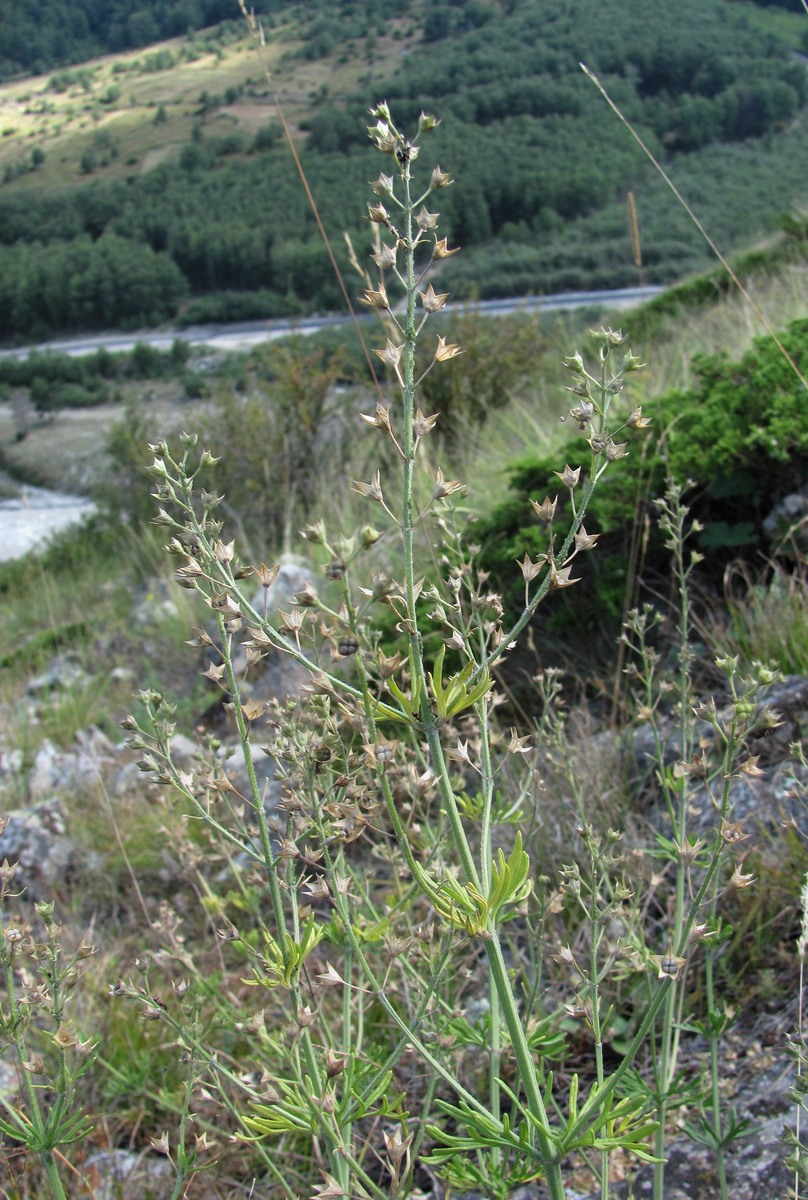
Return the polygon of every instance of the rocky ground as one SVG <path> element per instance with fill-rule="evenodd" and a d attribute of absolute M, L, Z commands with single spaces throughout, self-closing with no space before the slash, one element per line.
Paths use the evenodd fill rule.
<path fill-rule="evenodd" d="M 32 899 L 48 899 L 69 881 L 106 870 L 102 851 L 82 845 L 71 798 L 91 787 L 99 787 L 114 805 L 143 792 L 144 779 L 123 739 L 114 741 L 96 728 L 85 728 L 64 748 L 45 737 L 31 758 L 9 743 L 0 746 L 0 805 L 9 821 L 0 839 L 0 858 L 19 863 L 18 880 Z M 794 1105 L 790 1095 L 796 1069 L 783 1050 L 797 1023 L 796 996 L 774 996 L 756 1012 L 745 1015 L 723 1043 L 724 1087 L 740 1121 L 749 1123 L 727 1150 L 729 1193 L 735 1200 L 761 1200 L 790 1195 L 794 1177 L 785 1165 L 784 1129 L 794 1121 Z M 737 782 L 734 815 L 768 847 L 776 847 L 778 833 L 784 826 L 806 830 L 804 799 L 808 785 L 805 771 L 788 753 L 789 742 L 808 726 L 808 678 L 792 677 L 772 689 L 767 702 L 781 717 L 781 724 L 763 748 L 761 777 Z M 665 1200 L 713 1200 L 718 1194 L 712 1151 L 682 1135 L 671 1144 Z M 31 719 L 61 691 L 75 685 L 83 671 L 70 657 L 55 657 L 45 671 L 29 680 L 25 700 Z M 130 1187 L 158 1162 L 121 1151 L 94 1157 L 95 1200 L 107 1198 L 110 1178 L 131 1175 Z M 297 688 L 299 681 L 283 662 L 272 662 L 252 680 L 251 689 L 257 697 Z M 649 731 L 640 728 L 620 749 L 638 777 L 647 769 Z M 224 739 L 218 754 L 237 788 L 246 788 L 243 753 L 233 739 Z M 612 1195 L 625 1198 L 651 1196 L 651 1168 L 641 1168 L 630 1187 L 616 1182 Z M 197 751 L 192 739 L 177 734 L 173 746 L 178 763 L 190 766 Z M 269 807 L 276 801 L 272 763 L 263 757 Z M 654 810 L 653 789 L 649 783 L 647 818 L 664 827 L 664 817 Z M 537 1187 L 521 1191 L 517 1200 L 541 1200 L 542 1190 Z M 693 816 L 706 832 L 714 814 L 706 810 Z M 695 1040 L 687 1051 L 697 1059 L 700 1047 Z M 434 1200 L 447 1200 L 436 1181 Z M 14 1088 L 14 1080 L 6 1073 L 5 1089 Z M 599 739 L 615 739 L 614 733 L 600 733 Z M 800 880 L 794 880 L 794 896 L 799 894 Z"/>

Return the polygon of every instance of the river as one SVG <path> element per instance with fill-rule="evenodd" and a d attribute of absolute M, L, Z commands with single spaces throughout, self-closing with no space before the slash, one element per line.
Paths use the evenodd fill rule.
<path fill-rule="evenodd" d="M 14 483 L 5 477 L 3 481 L 4 498 L 0 500 L 0 562 L 18 559 L 30 551 L 42 549 L 50 537 L 95 511 L 93 502 L 85 498 Z M 15 494 L 7 495 L 12 489 L 16 489 Z"/>

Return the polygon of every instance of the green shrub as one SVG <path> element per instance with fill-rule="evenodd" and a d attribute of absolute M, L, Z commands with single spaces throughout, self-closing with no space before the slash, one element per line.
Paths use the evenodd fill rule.
<path fill-rule="evenodd" d="M 688 487 L 692 517 L 702 526 L 697 543 L 711 554 L 701 569 L 703 578 L 717 582 L 740 548 L 751 549 L 763 545 L 762 522 L 776 503 L 808 478 L 808 430 L 805 423 L 805 392 L 801 382 L 771 337 L 759 338 L 738 363 L 721 356 L 705 356 L 695 361 L 695 382 L 690 389 L 667 392 L 646 410 L 654 415 L 656 434 L 649 437 L 643 450 L 635 449 L 610 487 L 596 494 L 591 505 L 593 523 L 602 533 L 597 552 L 587 564 L 587 587 L 565 591 L 546 620 L 546 630 L 556 636 L 589 638 L 593 629 L 610 636 L 616 633 L 625 602 L 632 540 L 650 513 L 653 500 L 662 494 L 668 474 Z M 474 525 L 473 537 L 483 545 L 483 565 L 492 572 L 514 610 L 521 604 L 521 588 L 513 584 L 512 564 L 526 553 L 535 554 L 542 539 L 529 501 L 562 492 L 557 476 L 558 456 L 526 456 L 511 464 L 508 473 L 510 496 Z M 659 582 L 664 576 L 664 544 L 653 522 L 645 535 L 644 573 L 647 581 Z M 780 340 L 803 373 L 808 369 L 808 319 L 794 322 Z M 590 451 L 586 438 L 573 436 L 558 455 L 574 468 L 586 462 Z"/>

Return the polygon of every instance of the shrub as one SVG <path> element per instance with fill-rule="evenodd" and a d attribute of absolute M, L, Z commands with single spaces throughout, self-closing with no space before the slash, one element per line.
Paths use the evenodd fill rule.
<path fill-rule="evenodd" d="M 714 356 L 696 359 L 693 387 L 664 394 L 655 403 L 655 418 L 665 437 L 630 456 L 613 488 L 593 498 L 592 513 L 603 536 L 585 589 L 565 595 L 547 624 L 546 633 L 550 639 L 590 638 L 592 628 L 614 637 L 633 583 L 628 576 L 634 531 L 650 518 L 653 500 L 661 495 L 668 475 L 687 487 L 692 517 L 702 527 L 697 541 L 710 555 L 701 572 L 716 584 L 739 547 L 752 548 L 764 546 L 763 521 L 783 496 L 797 489 L 808 476 L 808 434 L 800 414 L 804 407 L 804 387 L 772 337 L 760 338 L 738 363 Z M 512 611 L 519 605 L 519 588 L 506 586 L 513 561 L 536 550 L 540 536 L 531 519 L 530 497 L 557 494 L 556 459 L 530 455 L 512 464 L 509 473 L 511 496 L 475 525 L 475 536 L 483 545 L 482 561 L 505 591 Z M 645 540 L 643 571 L 655 588 L 665 573 L 665 542 L 650 525 Z M 782 336 L 783 345 L 801 370 L 808 371 L 808 321 L 795 321 Z M 589 444 L 579 436 L 562 447 L 560 454 L 573 468 L 585 460 Z"/>

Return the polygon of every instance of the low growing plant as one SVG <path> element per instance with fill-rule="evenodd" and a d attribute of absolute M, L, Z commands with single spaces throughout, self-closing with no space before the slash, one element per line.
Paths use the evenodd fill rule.
<path fill-rule="evenodd" d="M 63 948 L 52 902 L 36 904 L 37 927 L 31 928 L 17 902 L 13 881 L 16 868 L 5 861 L 0 866 L 0 920 L 3 924 L 0 945 L 0 1035 L 8 1048 L 18 1081 L 18 1093 L 5 1087 L 0 1100 L 0 1134 L 39 1160 L 53 1200 L 67 1200 L 65 1149 L 87 1137 L 93 1126 L 79 1099 L 79 1082 L 92 1065 L 96 1043 L 92 1035 L 83 1038 L 70 1019 L 70 1000 L 86 958 L 94 952 L 92 946 L 82 943 L 72 955 Z M 0 834 L 8 821 L 0 820 Z"/>

